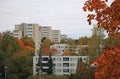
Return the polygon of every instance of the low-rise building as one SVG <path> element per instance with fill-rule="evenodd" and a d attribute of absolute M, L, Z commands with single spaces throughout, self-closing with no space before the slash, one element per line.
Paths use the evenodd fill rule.
<path fill-rule="evenodd" d="M 54 48 L 58 50 L 58 55 L 60 55 L 64 52 L 66 52 L 64 51 L 68 49 L 68 45 L 66 44 L 54 44 L 50 46 L 52 47 L 50 48 Z"/>
<path fill-rule="evenodd" d="M 87 56 L 51 56 L 52 59 L 54 64 L 55 64 L 54 70 L 55 69 L 53 74 L 58 75 L 70 75 L 72 73 L 76 73 L 77 66 L 78 62 L 78 60 L 82 62 L 88 62 L 88 60 L 89 60 Z M 42 63 L 42 68 L 45 69 L 49 68 L 44 64 L 46 64 L 49 58 L 49 56 L 42 56 L 42 61 L 41 65 Z M 40 56 L 34 56 L 33 59 L 34 63 L 35 62 L 33 66 L 34 66 L 38 63 L 39 57 Z M 33 75 L 37 74 L 36 69 L 38 68 L 36 67 L 37 68 L 32 67 L 34 68 L 33 73 Z M 45 74 L 45 72 L 42 72 L 42 74 Z"/>

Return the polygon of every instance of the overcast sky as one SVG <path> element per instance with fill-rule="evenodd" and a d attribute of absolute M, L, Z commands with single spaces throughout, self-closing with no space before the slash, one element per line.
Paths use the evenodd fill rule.
<path fill-rule="evenodd" d="M 82 8 L 85 1 L 86 0 L 0 0 L 0 32 L 2 32 L 8 30 L 14 30 L 15 23 L 16 24 L 20 24 L 24 22 L 25 23 L 37 23 L 42 26 L 51 26 L 53 30 L 56 29 L 61 30 L 61 34 L 65 34 L 69 36 L 67 37 L 78 38 L 82 36 L 90 36 L 91 34 L 91 32 L 92 26 L 89 26 L 86 19 L 87 15 L 87 13 L 83 12 Z"/>

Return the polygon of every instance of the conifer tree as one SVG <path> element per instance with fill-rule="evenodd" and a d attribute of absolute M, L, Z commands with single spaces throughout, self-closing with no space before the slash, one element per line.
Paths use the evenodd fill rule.
<path fill-rule="evenodd" d="M 48 67 L 47 74 L 48 74 L 52 75 L 54 71 L 54 66 L 53 61 L 51 57 L 51 53 L 50 53 L 48 61 L 47 65 L 48 63 Z"/>

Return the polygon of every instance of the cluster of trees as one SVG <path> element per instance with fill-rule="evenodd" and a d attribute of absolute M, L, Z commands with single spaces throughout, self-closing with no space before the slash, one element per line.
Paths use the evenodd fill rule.
<path fill-rule="evenodd" d="M 92 20 L 96 20 L 97 22 L 98 27 L 102 27 L 103 28 L 108 32 L 109 36 L 106 40 L 106 41 L 110 42 L 106 44 L 107 46 L 105 48 L 104 52 L 102 52 L 100 56 L 93 61 L 92 64 L 94 64 L 97 68 L 95 72 L 95 79 L 120 79 L 120 43 L 119 39 L 120 33 L 120 0 L 113 0 L 113 1 L 109 6 L 108 4 L 109 0 L 87 0 L 83 8 L 85 12 L 86 11 L 90 11 L 94 13 L 88 14 L 88 21 L 90 25 Z"/>
<path fill-rule="evenodd" d="M 27 37 L 20 39 L 19 40 L 14 37 L 13 37 L 11 33 L 7 31 L 7 32 L 0 33 L 0 75 L 1 73 L 0 78 L 4 79 L 3 78 L 5 77 L 5 69 L 3 68 L 7 67 L 6 70 L 6 75 L 7 73 L 6 77 L 9 79 L 25 79 L 29 76 L 32 75 L 32 57 L 34 53 L 34 43 L 32 39 Z"/>

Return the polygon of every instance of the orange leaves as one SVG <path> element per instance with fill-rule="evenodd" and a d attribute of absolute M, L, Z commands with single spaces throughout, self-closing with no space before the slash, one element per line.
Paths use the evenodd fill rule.
<path fill-rule="evenodd" d="M 90 23 L 91 25 L 91 20 L 96 20 L 97 22 L 98 27 L 102 27 L 103 28 L 108 32 L 110 36 L 115 36 L 119 34 L 120 34 L 120 25 L 119 27 L 120 23 L 120 0 L 114 0 L 110 6 L 108 6 L 106 2 L 109 0 L 88 0 L 84 5 L 83 10 L 85 11 L 89 10 L 88 11 L 96 12 L 93 15 L 89 14 L 87 18 L 88 18 L 89 25 Z M 110 47 L 106 47 L 105 51 L 100 55 L 100 57 L 95 60 L 94 63 L 96 63 L 97 67 L 98 67 L 95 73 L 95 79 L 119 79 L 120 77 L 120 43 L 117 44 L 117 45 L 111 48 Z"/>
<path fill-rule="evenodd" d="M 33 54 L 35 50 L 34 46 L 31 42 L 26 40 L 27 41 L 22 42 L 24 41 L 21 39 L 17 39 L 18 42 L 20 46 L 21 50 L 17 53 L 16 53 L 12 56 L 16 58 L 18 57 L 18 58 L 27 56 L 28 55 L 32 55 Z"/>
<path fill-rule="evenodd" d="M 17 39 L 17 40 L 19 44 L 21 49 L 22 48 L 23 49 L 24 48 L 24 44 L 22 40 L 21 39 Z"/>
<path fill-rule="evenodd" d="M 100 55 L 100 57 L 93 61 L 95 62 L 92 63 L 96 63 L 97 67 L 97 69 L 95 73 L 95 79 L 119 79 L 120 77 L 120 53 L 119 42 L 117 45 L 110 49 L 109 47 L 106 47 L 105 51 Z"/>
<path fill-rule="evenodd" d="M 87 18 L 88 16 L 88 20 L 86 20 L 90 23 L 88 24 L 91 25 L 91 20 L 95 18 L 95 15 L 93 14 L 88 14 Z"/>
<path fill-rule="evenodd" d="M 34 45 L 33 43 L 28 40 L 25 40 L 24 43 L 22 39 L 17 39 L 17 40 L 19 44 L 22 49 L 27 48 L 31 50 L 35 50 Z"/>
<path fill-rule="evenodd" d="M 33 51 L 36 49 L 30 46 L 25 46 L 26 49 Z"/>
<path fill-rule="evenodd" d="M 71 56 L 71 55 L 70 51 L 66 50 L 62 55 L 63 56 Z"/>
<path fill-rule="evenodd" d="M 88 0 L 84 5 L 83 10 L 85 11 L 89 10 L 87 11 L 95 12 L 94 15 L 95 15 L 94 18 L 90 16 L 91 14 L 87 16 L 89 24 L 91 24 L 91 20 L 96 20 L 97 22 L 98 27 L 103 27 L 109 34 L 109 35 L 113 36 L 119 33 L 120 27 L 119 29 L 120 21 L 120 1 L 118 0 L 114 0 L 110 6 L 108 6 L 106 2 L 108 1 L 106 0 Z"/>

